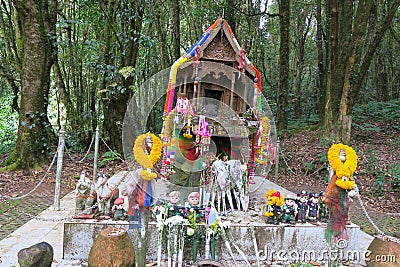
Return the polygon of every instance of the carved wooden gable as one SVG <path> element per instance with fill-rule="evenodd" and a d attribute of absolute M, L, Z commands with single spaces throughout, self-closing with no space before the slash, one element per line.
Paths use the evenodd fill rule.
<path fill-rule="evenodd" d="M 204 49 L 203 54 L 203 58 L 211 59 L 215 60 L 234 61 L 235 61 L 235 52 L 225 34 L 224 33 L 223 29 L 221 28 L 219 32 L 206 48 Z"/>

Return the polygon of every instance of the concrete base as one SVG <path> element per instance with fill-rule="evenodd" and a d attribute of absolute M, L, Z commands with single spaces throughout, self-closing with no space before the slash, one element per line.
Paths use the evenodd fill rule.
<path fill-rule="evenodd" d="M 263 223 L 252 223 L 252 225 L 234 224 L 226 231 L 234 256 L 235 260 L 244 260 L 236 248 L 236 246 L 243 251 L 248 260 L 256 260 L 258 255 L 260 260 L 275 261 L 294 262 L 299 260 L 306 262 L 311 259 L 318 262 L 327 261 L 328 258 L 333 258 L 348 259 L 358 261 L 362 259 L 363 251 L 359 251 L 359 239 L 361 232 L 359 226 L 352 224 L 347 227 L 349 240 L 341 245 L 344 250 L 331 250 L 324 237 L 325 225 L 316 226 L 308 223 L 305 224 L 287 225 L 282 224 L 277 226 Z M 140 229 L 128 230 L 129 226 L 128 222 L 112 221 L 94 221 L 88 220 L 84 221 L 73 221 L 64 223 L 63 259 L 87 259 L 91 247 L 94 241 L 103 228 L 114 227 L 127 229 L 135 248 L 137 248 L 137 237 L 140 233 Z M 156 260 L 157 254 L 157 242 L 158 232 L 155 223 L 149 223 L 147 250 L 147 260 Z M 232 258 L 222 237 L 216 240 L 216 260 L 231 260 Z M 191 253 L 191 241 L 185 240 L 184 259 L 188 261 L 192 258 Z M 204 254 L 205 240 L 201 239 L 199 244 L 198 259 L 203 259 Z M 167 257 L 166 243 L 168 239 L 164 235 L 163 242 L 163 260 Z M 255 233 L 258 252 L 257 254 L 252 235 L 253 225 Z M 205 227 L 200 225 L 198 230 L 204 233 Z"/>

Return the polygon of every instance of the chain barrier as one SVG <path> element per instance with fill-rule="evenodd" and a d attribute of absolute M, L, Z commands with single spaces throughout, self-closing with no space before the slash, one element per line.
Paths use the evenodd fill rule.
<path fill-rule="evenodd" d="M 17 205 L 18 204 L 14 205 L 9 201 L 14 201 L 23 199 L 29 196 L 36 191 L 38 187 L 42 184 L 49 173 L 55 162 L 57 158 L 60 147 L 57 147 L 57 151 L 56 151 L 52 160 L 46 172 L 37 184 L 28 192 L 21 196 L 17 197 L 12 197 L 4 195 L 0 195 L 0 199 L 4 204 L 8 206 L 7 210 L 2 213 L 6 214 L 8 210 L 13 209 L 19 213 L 20 213 L 28 217 L 28 218 L 37 220 L 42 221 L 63 221 L 72 219 L 72 217 L 68 217 L 57 219 L 48 219 L 39 217 L 39 215 L 33 215 L 18 208 Z M 86 153 L 85 157 L 87 156 L 89 152 L 93 142 L 93 138 L 92 137 L 92 142 L 87 153 Z M 67 154 L 69 155 L 71 161 L 74 161 L 70 154 L 69 154 L 67 150 Z M 99 203 L 96 203 L 93 208 L 95 208 L 98 204 Z M 83 159 L 78 162 L 82 162 Z"/>
<path fill-rule="evenodd" d="M 293 174 L 297 176 L 298 174 L 291 169 L 283 153 L 283 150 L 281 146 L 279 152 L 285 163 L 289 171 Z M 278 155 L 277 155 L 278 157 L 280 156 Z"/>
<path fill-rule="evenodd" d="M 83 158 L 78 162 L 82 163 L 84 161 L 90 152 L 94 141 L 94 136 L 92 136 L 91 142 L 87 151 Z"/>
<path fill-rule="evenodd" d="M 74 218 L 71 216 L 66 217 L 62 218 L 54 219 L 43 218 L 38 215 L 34 215 L 24 211 L 18 208 L 17 205 L 12 205 L 8 200 L 18 200 L 24 198 L 28 196 L 32 193 L 43 183 L 44 179 L 49 172 L 53 165 L 57 156 L 58 148 L 49 167 L 47 171 L 37 185 L 30 191 L 26 194 L 20 197 L 14 198 L 0 195 L 0 199 L 5 199 L 4 203 L 8 206 L 8 210 L 13 209 L 18 212 L 28 217 L 28 218 L 40 221 L 48 221 L 52 222 L 65 221 L 69 221 Z M 112 193 L 111 191 L 110 194 L 102 199 L 93 204 L 89 209 L 94 209 L 105 202 L 111 195 Z M 115 156 L 123 162 L 126 161 L 123 159 L 110 148 L 103 138 L 100 138 L 105 145 L 108 150 Z M 86 158 L 89 153 L 94 141 L 94 137 L 93 137 L 90 145 L 88 150 L 85 155 L 82 159 L 76 162 L 82 163 Z M 65 148 L 67 153 L 69 156 L 71 161 L 74 161 L 69 152 L 67 148 Z M 118 184 L 114 185 L 117 187 L 121 184 L 122 180 Z M 130 177 L 128 178 L 133 178 L 131 173 L 129 173 Z"/>
<path fill-rule="evenodd" d="M 110 152 L 124 163 L 125 163 L 125 160 L 123 159 L 110 148 L 103 138 L 101 138 L 102 142 L 104 143 L 106 147 Z"/>
<path fill-rule="evenodd" d="M 389 236 L 386 234 L 377 226 L 369 215 L 367 211 L 364 203 L 362 199 L 361 198 L 360 194 L 357 194 L 356 196 L 359 201 L 361 207 L 364 212 L 365 215 L 371 224 L 374 228 L 383 238 L 392 242 L 400 244 L 400 239 L 396 238 L 392 236 Z"/>
<path fill-rule="evenodd" d="M 0 198 L 7 200 L 12 200 L 10 201 L 18 200 L 22 199 L 28 196 L 34 192 L 44 181 L 44 180 L 52 167 L 54 163 L 56 158 L 57 158 L 57 153 L 59 148 L 58 148 L 55 154 L 51 163 L 46 172 L 38 183 L 35 187 L 25 194 L 19 197 L 11 197 L 3 195 L 0 195 Z"/>

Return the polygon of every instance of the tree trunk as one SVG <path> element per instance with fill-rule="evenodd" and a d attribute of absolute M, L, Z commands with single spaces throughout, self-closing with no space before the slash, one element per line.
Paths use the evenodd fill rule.
<path fill-rule="evenodd" d="M 103 93 L 103 110 L 104 114 L 103 133 L 109 138 L 108 145 L 112 148 L 123 154 L 122 141 L 122 127 L 124 120 L 125 113 L 127 109 L 128 102 L 132 95 L 132 91 L 130 87 L 134 81 L 132 76 L 123 80 L 124 90 L 120 90 L 112 88 L 114 94 Z M 127 48 L 125 54 L 127 55 L 121 59 L 120 68 L 126 66 L 130 66 L 134 67 L 136 65 L 137 57 L 141 35 L 142 23 L 144 11 L 144 1 L 135 1 L 133 10 L 131 7 L 132 14 L 129 16 L 130 20 L 126 31 L 129 32 Z M 112 59 L 110 56 L 111 43 L 113 40 L 113 24 L 115 24 L 115 1 L 109 1 L 107 8 L 107 18 L 105 35 L 106 43 L 103 54 L 104 56 L 104 61 L 106 65 L 113 65 Z M 108 85 L 106 77 L 103 78 L 103 89 L 107 89 Z"/>
<path fill-rule="evenodd" d="M 329 41 L 329 60 L 326 90 L 325 110 L 324 127 L 327 134 L 330 134 L 332 128 L 335 123 L 334 112 L 333 114 L 334 104 L 334 89 L 338 86 L 334 86 L 337 69 L 338 59 L 338 23 L 338 9 L 337 5 L 336 0 L 331 0 L 329 5 L 330 9 L 330 21 L 329 30 L 330 34 Z"/>
<path fill-rule="evenodd" d="M 181 57 L 180 46 L 180 9 L 179 0 L 173 0 L 173 23 L 174 43 L 174 55 L 175 59 L 177 59 Z"/>
<path fill-rule="evenodd" d="M 317 26 L 316 39 L 317 45 L 318 61 L 317 66 L 318 64 L 318 71 L 317 88 L 319 97 L 318 98 L 318 107 L 319 121 L 320 125 L 323 125 L 325 113 L 326 88 L 326 67 L 323 47 L 323 39 L 322 16 L 322 5 L 321 0 L 317 0 L 317 9 L 316 14 Z"/>
<path fill-rule="evenodd" d="M 373 1 L 371 0 L 358 2 L 356 6 L 351 2 L 340 2 L 340 13 L 338 17 L 338 12 L 336 0 L 331 0 L 331 9 L 332 13 L 331 26 L 332 31 L 331 36 L 331 44 L 330 63 L 327 87 L 327 105 L 326 114 L 331 115 L 326 122 L 326 129 L 330 129 L 335 123 L 335 115 L 336 105 L 334 99 L 339 91 L 340 93 L 340 100 L 338 122 L 339 127 L 332 128 L 339 131 L 332 131 L 339 141 L 346 143 L 350 143 L 351 133 L 351 127 L 353 106 L 358 97 L 373 56 L 385 32 L 388 28 L 400 4 L 400 0 L 394 1 L 389 9 L 388 14 L 384 19 L 382 24 L 373 36 L 370 42 L 366 42 L 368 23 L 371 14 Z M 336 40 L 339 40 L 339 46 L 337 45 Z"/>
<path fill-rule="evenodd" d="M 384 57 L 381 53 L 376 56 L 375 65 L 375 81 L 377 100 L 382 102 L 389 101 L 389 91 L 388 84 L 387 69 L 385 65 Z"/>
<path fill-rule="evenodd" d="M 279 75 L 280 77 L 280 81 L 278 91 L 277 130 L 283 132 L 284 136 L 288 128 L 288 116 L 287 111 L 288 105 L 289 83 L 289 36 L 290 14 L 290 0 L 281 0 L 279 4 L 280 22 L 280 52 L 279 56 L 280 60 L 280 71 Z"/>
<path fill-rule="evenodd" d="M 367 23 L 370 16 L 372 1 L 363 1 L 358 4 L 354 19 L 354 24 L 351 44 L 348 48 L 351 52 L 345 54 L 350 54 L 347 60 L 340 105 L 340 113 L 339 117 L 340 129 L 340 140 L 344 143 L 350 143 L 351 135 L 352 109 L 355 101 L 351 92 L 352 91 L 353 81 L 355 81 L 358 70 L 358 66 L 361 61 L 363 45 L 364 45 L 365 32 L 367 28 Z M 351 23 L 351 21 L 343 21 L 343 23 Z"/>
<path fill-rule="evenodd" d="M 50 79 L 50 70 L 52 63 L 52 49 L 48 33 L 49 16 L 48 5 L 47 1 L 37 0 L 13 1 L 18 13 L 18 19 L 22 29 L 23 49 L 23 59 L 21 81 L 21 98 L 19 114 L 19 120 L 18 135 L 16 143 L 16 147 L 11 156 L 5 161 L 4 165 L 8 165 L 8 169 L 22 168 L 26 170 L 37 166 L 46 159 L 46 153 L 48 152 L 49 144 L 52 140 L 52 129 L 47 116 L 48 99 Z"/>
<path fill-rule="evenodd" d="M 154 19 L 159 43 L 159 47 L 161 64 L 161 69 L 163 69 L 168 68 L 170 64 L 169 59 L 168 51 L 167 46 L 166 48 L 167 42 L 165 36 L 165 30 L 161 25 L 161 17 L 160 12 L 154 1 L 155 0 L 151 0 L 151 8 L 154 15 Z"/>
<path fill-rule="evenodd" d="M 223 2 L 225 2 L 224 9 L 224 15 L 226 20 L 229 24 L 231 28 L 233 33 L 238 34 L 237 29 L 237 12 L 235 12 L 236 0 L 227 0 Z"/>
<path fill-rule="evenodd" d="M 295 111 L 295 115 L 296 119 L 300 119 L 302 115 L 302 89 L 303 71 L 304 55 L 306 39 L 309 31 L 310 24 L 310 20 L 308 17 L 308 9 L 302 9 L 300 13 L 297 16 L 297 37 L 295 42 L 296 46 L 295 72 L 295 88 L 296 96 Z"/>

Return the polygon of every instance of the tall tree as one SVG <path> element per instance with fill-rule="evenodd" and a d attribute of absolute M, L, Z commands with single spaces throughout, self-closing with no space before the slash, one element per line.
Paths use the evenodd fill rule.
<path fill-rule="evenodd" d="M 134 81 L 134 77 L 131 75 L 122 81 L 115 72 L 118 70 L 128 66 L 134 68 L 136 64 L 139 48 L 142 41 L 142 30 L 143 18 L 145 7 L 145 0 L 136 1 L 130 4 L 128 3 L 111 0 L 104 2 L 104 8 L 106 20 L 104 33 L 105 43 L 103 54 L 103 60 L 106 70 L 102 84 L 102 98 L 104 118 L 103 129 L 109 140 L 109 145 L 118 151 L 122 153 L 122 126 L 127 106 L 133 92 L 130 87 Z M 117 8 L 123 8 L 123 19 L 127 21 L 118 21 L 117 16 Z M 120 53 L 113 53 L 114 48 L 113 43 L 119 44 L 120 49 Z M 115 82 L 123 84 L 123 86 L 114 86 Z M 117 29 L 121 32 L 125 34 L 117 34 Z"/>
<path fill-rule="evenodd" d="M 179 0 L 173 0 L 173 23 L 174 45 L 174 49 L 173 51 L 175 60 L 181 57 L 180 48 L 181 43 L 180 24 L 180 7 Z"/>
<path fill-rule="evenodd" d="M 372 10 L 373 0 L 359 1 L 341 1 L 331 0 L 331 15 L 330 64 L 328 73 L 327 94 L 327 102 L 325 116 L 325 128 L 327 132 L 331 132 L 337 137 L 338 141 L 349 143 L 351 139 L 351 128 L 353 108 L 366 76 L 372 59 L 378 46 L 390 24 L 400 4 L 400 0 L 392 1 L 387 14 L 382 21 L 375 32 L 372 33 L 368 31 L 368 23 Z M 371 38 L 367 38 L 369 33 Z"/>
<path fill-rule="evenodd" d="M 290 0 L 280 0 L 279 3 L 280 25 L 280 40 L 279 63 L 280 61 L 279 70 L 279 76 L 280 78 L 278 92 L 277 129 L 283 133 L 287 131 L 288 127 L 288 115 L 287 111 L 288 107 L 289 83 L 289 37 L 290 15 Z"/>
<path fill-rule="evenodd" d="M 4 77 L 8 83 L 12 90 L 13 96 L 13 100 L 11 106 L 13 111 L 19 112 L 18 93 L 19 95 L 20 87 L 19 81 L 20 79 L 20 71 L 22 67 L 21 57 L 23 52 L 18 48 L 16 40 L 16 33 L 17 29 L 14 24 L 14 17 L 13 6 L 11 2 L 9 3 L 3 0 L 1 0 L 2 11 L 0 15 L 0 31 L 2 34 L 2 43 L 4 43 L 4 48 L 2 51 L 0 61 L 9 63 L 7 64 L 0 64 L 0 77 Z"/>
<path fill-rule="evenodd" d="M 156 5 L 155 0 L 151 0 L 150 5 L 151 6 L 151 10 L 154 15 L 153 19 L 155 24 L 159 46 L 160 58 L 161 68 L 164 69 L 170 66 L 170 58 L 168 54 L 167 43 L 165 34 L 166 30 L 163 24 L 162 23 L 162 18 L 161 11 L 159 5 Z"/>
<path fill-rule="evenodd" d="M 318 69 L 317 76 L 317 80 L 316 85 L 317 83 L 318 97 L 318 110 L 320 125 L 323 125 L 325 115 L 326 83 L 326 53 L 324 53 L 324 44 L 323 33 L 322 10 L 322 0 L 317 0 L 316 9 L 317 33 L 316 31 L 317 52 L 318 56 L 317 57 L 317 63 Z"/>
<path fill-rule="evenodd" d="M 19 168 L 27 169 L 37 167 L 46 157 L 46 153 L 50 144 L 52 135 L 51 126 L 47 117 L 47 113 L 50 79 L 50 69 L 53 62 L 50 34 L 52 28 L 51 24 L 56 21 L 50 16 L 56 10 L 49 11 L 49 3 L 45 0 L 29 0 L 23 1 L 15 0 L 13 3 L 17 11 L 18 24 L 20 27 L 23 54 L 21 80 L 21 99 L 19 113 L 19 119 L 18 136 L 15 149 L 11 155 L 4 163 L 8 169 Z"/>
<path fill-rule="evenodd" d="M 298 120 L 302 114 L 302 88 L 303 74 L 303 70 L 305 51 L 305 47 L 307 38 L 311 24 L 310 12 L 307 7 L 301 6 L 297 13 L 296 20 L 295 38 L 294 42 L 295 58 L 295 94 L 296 98 L 295 105 L 295 116 Z"/>

